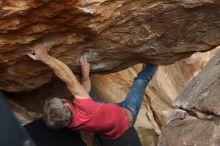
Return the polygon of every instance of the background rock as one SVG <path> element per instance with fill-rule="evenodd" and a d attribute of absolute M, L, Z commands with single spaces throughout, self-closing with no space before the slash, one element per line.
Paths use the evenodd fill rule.
<path fill-rule="evenodd" d="M 26 0 L 5 0 L 0 2 L 0 89 L 14 92 L 32 90 L 50 81 L 54 76 L 52 72 L 46 66 L 39 62 L 33 61 L 25 55 L 31 50 L 30 46 L 39 41 L 52 50 L 49 53 L 53 56 L 58 58 L 70 66 L 75 73 L 79 73 L 79 68 L 78 57 L 83 53 L 87 53 L 89 62 L 92 62 L 92 72 L 113 72 L 141 62 L 149 62 L 161 64 L 168 64 L 173 63 L 177 60 L 184 58 L 197 51 L 205 51 L 213 48 L 219 44 L 220 36 L 220 0 L 173 0 L 169 1 L 165 0 L 154 1 L 146 0 L 118 0 L 114 1 L 104 0 L 65 0 L 61 1 L 57 0 L 40 0 L 36 1 Z"/>
<path fill-rule="evenodd" d="M 173 116 L 167 124 L 163 127 L 162 133 L 160 137 L 158 146 L 174 146 L 179 145 L 177 146 L 194 145 L 205 146 L 209 145 L 212 146 L 216 146 L 220 145 L 220 137 L 219 133 L 220 129 L 220 117 L 219 112 L 220 96 L 219 98 L 220 83 L 219 78 L 220 80 L 220 50 L 206 66 L 200 73 L 200 74 L 193 79 L 187 86 L 177 99 L 176 106 L 183 111 L 187 113 L 185 117 L 181 116 L 182 117 L 178 117 Z"/>
<path fill-rule="evenodd" d="M 202 112 L 209 113 L 215 115 L 220 116 L 220 111 L 219 102 L 220 98 L 219 96 L 220 82 L 219 77 L 220 79 L 220 53 L 218 53 L 213 60 L 209 62 L 209 63 L 195 79 L 190 82 L 190 83 L 181 94 L 178 98 L 176 105 L 177 106 L 186 110 L 197 110 Z"/>
<path fill-rule="evenodd" d="M 206 146 L 218 146 L 220 143 L 220 121 L 211 121 L 200 119 L 193 117 L 189 117 L 185 119 L 176 119 L 164 127 L 162 131 L 162 135 L 159 140 L 159 142 L 157 146 Z"/>

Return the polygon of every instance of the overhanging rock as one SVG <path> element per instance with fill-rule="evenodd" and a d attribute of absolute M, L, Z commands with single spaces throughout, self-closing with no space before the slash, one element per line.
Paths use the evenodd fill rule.
<path fill-rule="evenodd" d="M 49 53 L 68 64 L 75 73 L 79 73 L 80 71 L 78 59 L 81 54 L 86 52 L 92 65 L 92 72 L 111 72 L 119 70 L 140 62 L 149 62 L 161 64 L 169 64 L 186 57 L 197 51 L 206 51 L 211 49 L 218 45 L 220 41 L 220 0 L 169 0 L 150 1 L 148 0 L 117 0 L 113 1 L 103 0 L 65 0 L 61 1 L 57 0 L 42 0 L 36 1 L 14 0 L 6 0 L 0 2 L 0 89 L 8 91 L 21 91 L 30 90 L 49 82 L 54 75 L 46 66 L 39 62 L 33 61 L 25 55 L 30 51 L 30 46 L 39 41 L 43 42 L 47 47 L 51 49 Z"/>

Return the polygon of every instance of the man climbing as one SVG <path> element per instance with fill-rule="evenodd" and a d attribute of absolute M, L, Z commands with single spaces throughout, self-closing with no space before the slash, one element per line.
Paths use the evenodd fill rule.
<path fill-rule="evenodd" d="M 72 103 L 65 102 L 58 98 L 53 98 L 47 101 L 44 106 L 45 121 L 48 126 L 52 128 L 58 129 L 59 128 L 68 127 L 73 130 L 85 131 L 90 132 L 99 133 L 113 139 L 120 137 L 129 127 L 134 125 L 135 122 L 144 97 L 145 89 L 149 82 L 151 80 L 157 69 L 157 65 L 148 64 L 146 68 L 138 74 L 134 81 L 130 91 L 127 96 L 123 102 L 117 104 L 109 103 L 100 103 L 93 101 L 90 97 L 89 92 L 91 88 L 91 84 L 89 76 L 90 69 L 90 65 L 87 61 L 85 56 L 80 57 L 80 61 L 82 73 L 82 79 L 81 84 L 77 79 L 70 69 L 64 63 L 57 59 L 47 54 L 47 50 L 42 44 L 38 44 L 34 46 L 35 54 L 28 54 L 32 59 L 36 60 L 40 60 L 51 68 L 54 72 L 61 80 L 65 82 L 69 90 L 75 98 Z"/>

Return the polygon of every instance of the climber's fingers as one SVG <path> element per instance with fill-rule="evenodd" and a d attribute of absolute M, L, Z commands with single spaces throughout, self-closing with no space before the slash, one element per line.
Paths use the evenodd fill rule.
<path fill-rule="evenodd" d="M 27 55 L 34 60 L 39 60 L 39 57 L 38 56 L 33 54 L 34 53 L 28 53 Z"/>
<path fill-rule="evenodd" d="M 41 59 L 40 56 L 46 56 L 44 55 L 48 53 L 45 52 L 49 51 L 49 49 L 45 47 L 42 43 L 38 43 L 36 44 L 32 47 L 31 48 L 30 54 L 29 52 L 27 55 L 34 60 L 40 60 Z"/>
<path fill-rule="evenodd" d="M 30 56 L 32 59 L 37 60 L 43 60 L 47 58 L 48 58 L 49 54 L 48 56 L 47 49 L 43 44 L 39 43 L 37 45 L 36 43 L 33 47 L 33 50 L 27 55 Z"/>
<path fill-rule="evenodd" d="M 29 53 L 34 54 L 35 54 L 35 51 L 33 47 L 29 47 L 31 48 L 31 52 Z"/>
<path fill-rule="evenodd" d="M 83 59 L 86 64 L 88 63 L 87 58 L 84 54 Z"/>
<path fill-rule="evenodd" d="M 80 58 L 80 63 L 81 65 L 84 64 L 84 60 L 82 55 Z"/>
<path fill-rule="evenodd" d="M 80 58 L 80 63 L 83 64 L 89 64 L 87 61 L 87 56 L 86 55 L 82 55 Z"/>

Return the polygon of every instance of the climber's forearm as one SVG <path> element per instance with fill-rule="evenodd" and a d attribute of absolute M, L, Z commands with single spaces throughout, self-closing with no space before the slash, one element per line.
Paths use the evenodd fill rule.
<path fill-rule="evenodd" d="M 68 88 L 73 95 L 77 98 L 89 98 L 89 96 L 85 88 L 79 83 L 77 79 L 68 66 L 61 61 L 55 58 L 48 55 L 48 57 L 43 59 L 42 62 L 43 62 L 49 66 L 60 79 L 66 83 Z"/>
<path fill-rule="evenodd" d="M 89 77 L 82 77 L 82 78 L 81 82 L 84 87 L 87 91 L 89 93 L 91 89 L 91 81 Z"/>
<path fill-rule="evenodd" d="M 66 64 L 65 64 L 59 60 L 53 57 L 49 56 L 48 57 L 42 60 L 42 62 L 43 62 L 51 68 L 58 77 L 68 85 L 71 86 L 69 85 L 74 85 L 79 84 L 78 81 L 75 76 Z"/>

